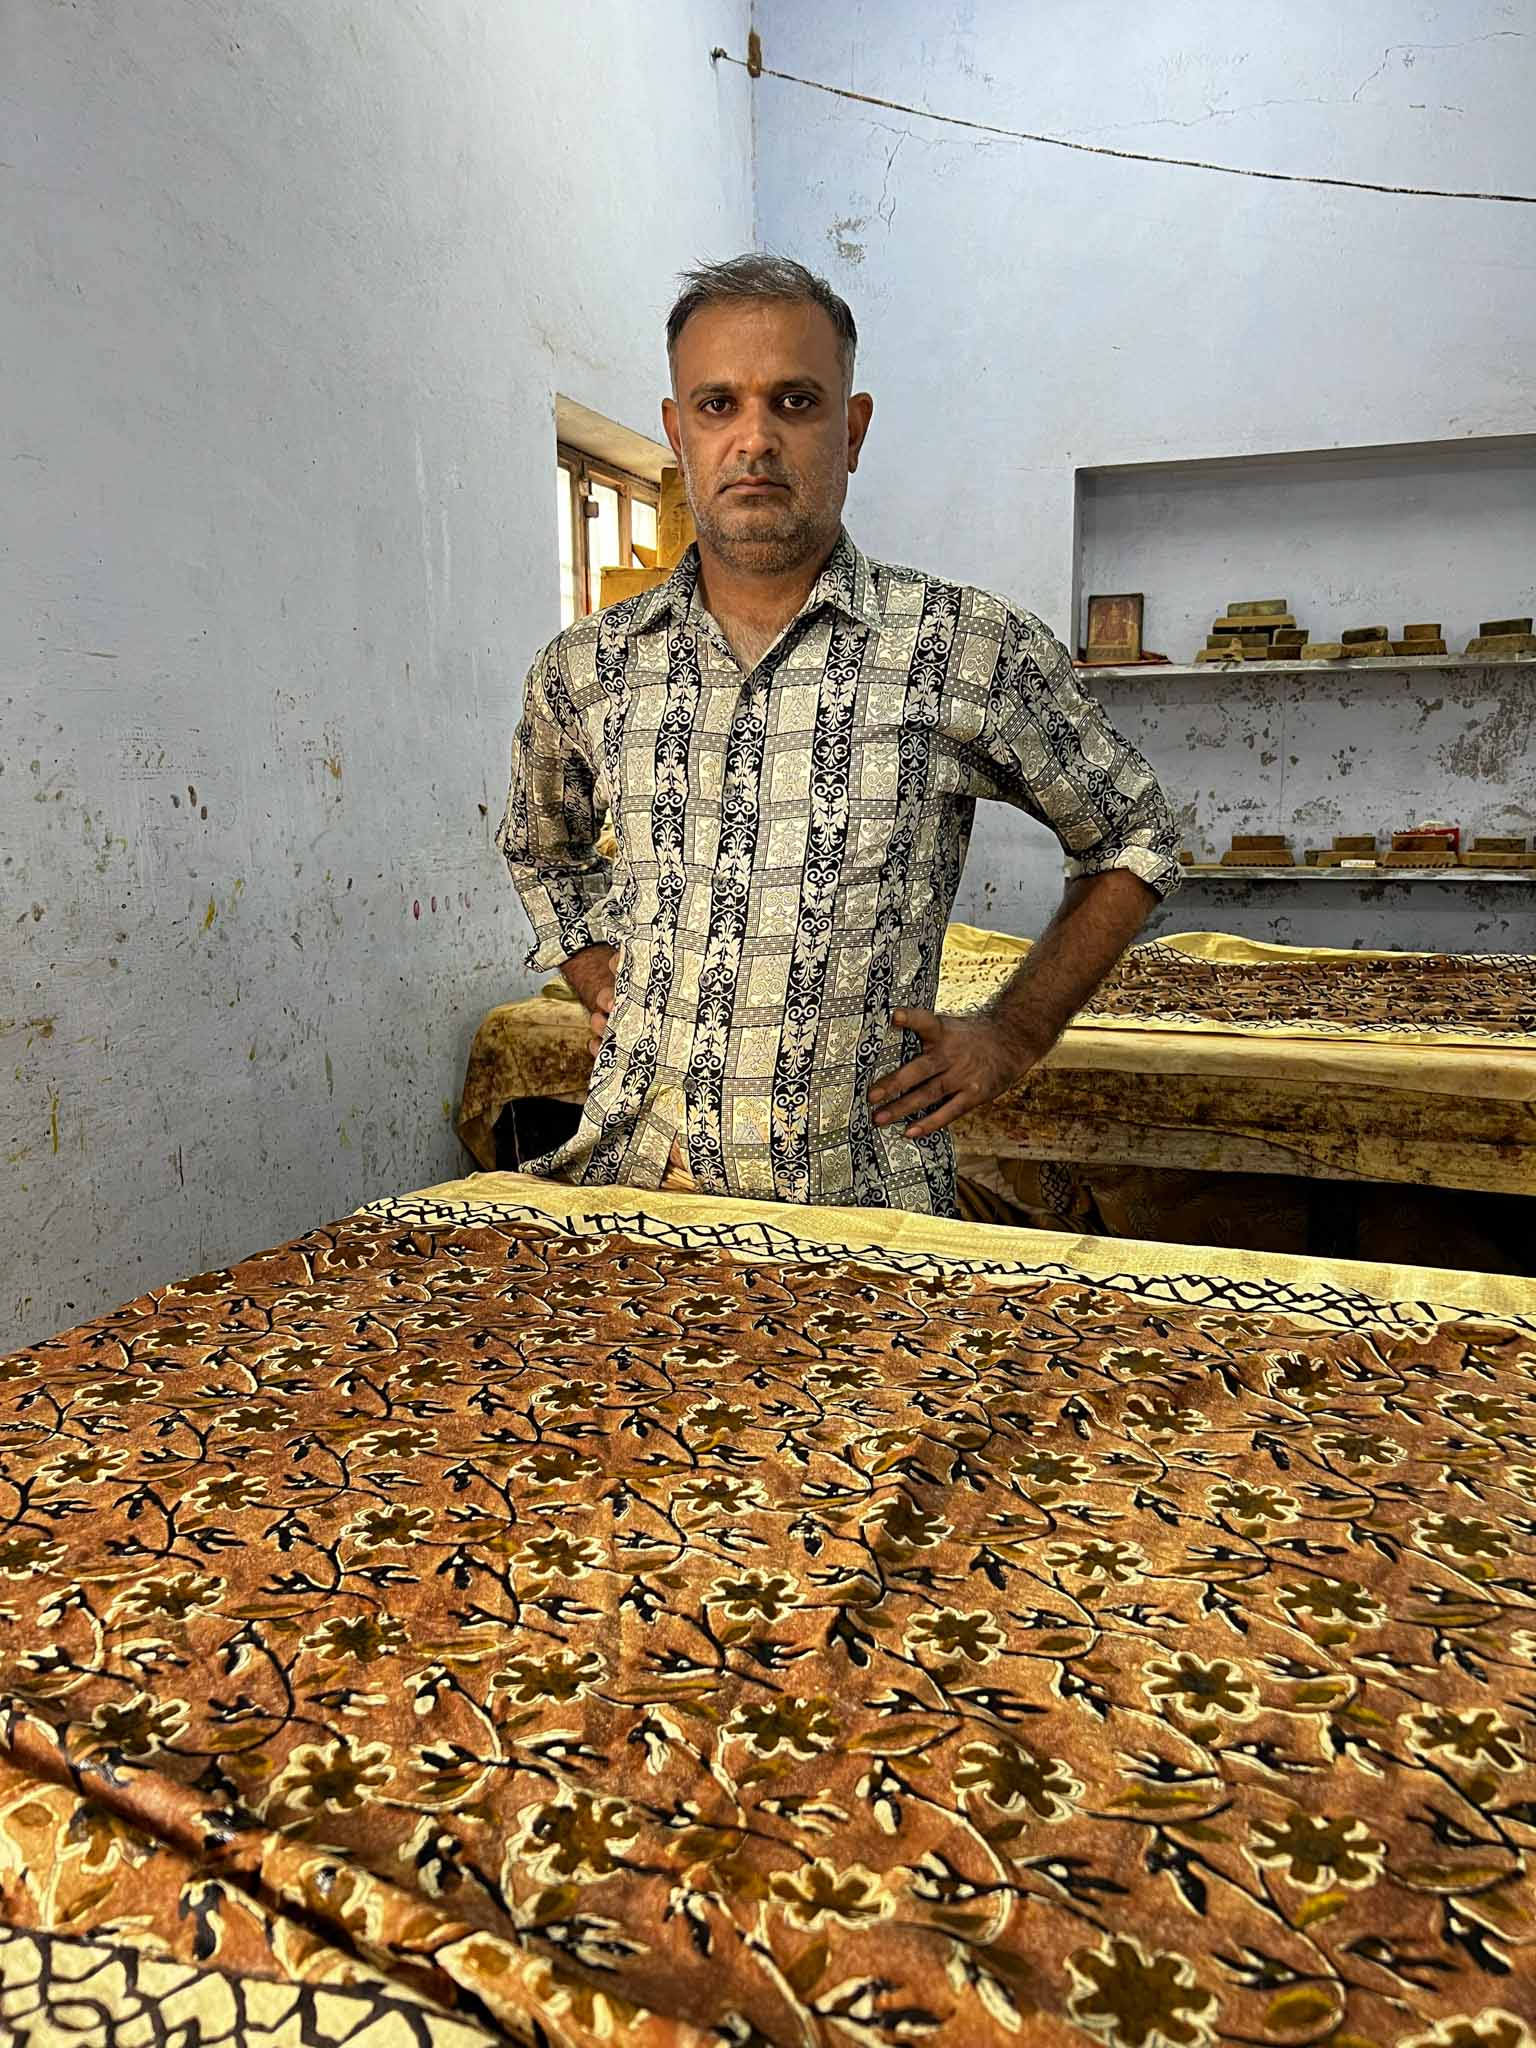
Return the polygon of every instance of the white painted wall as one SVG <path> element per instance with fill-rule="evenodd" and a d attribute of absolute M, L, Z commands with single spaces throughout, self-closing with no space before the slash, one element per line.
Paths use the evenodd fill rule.
<path fill-rule="evenodd" d="M 870 550 L 1002 590 L 1069 633 L 1075 560 L 1074 475 L 1081 468 L 1524 433 L 1536 428 L 1536 207 L 1418 199 L 1217 176 L 993 138 L 764 77 L 757 86 L 759 241 L 825 269 L 852 302 L 863 332 L 861 381 L 877 395 L 875 423 L 850 506 L 850 526 Z M 957 117 L 1115 147 L 1396 184 L 1536 192 L 1536 18 L 1524 0 L 1172 0 L 1153 8 L 1116 0 L 851 0 L 836 8 L 757 0 L 767 66 Z M 1046 834 L 992 809 L 981 818 L 958 913 L 1032 931 L 1049 915 L 1060 872 Z M 1203 699 L 1147 734 L 1154 759 L 1181 807 L 1197 786 L 1241 794 L 1252 776 L 1251 736 Z M 1252 928 L 1248 913 L 1189 893 L 1175 907 L 1178 923 Z M 1429 943 L 1410 890 L 1388 914 L 1397 944 Z M 1344 894 L 1314 914 L 1339 943 L 1362 929 Z M 1506 944 L 1536 947 L 1536 916 L 1527 908 L 1506 918 Z"/>
<path fill-rule="evenodd" d="M 447 1117 L 474 1024 L 489 1004 L 523 988 L 524 926 L 492 843 L 526 660 L 558 623 L 553 521 L 553 391 L 653 434 L 664 369 L 660 324 L 677 268 L 751 243 L 748 84 L 707 60 L 712 44 L 743 46 L 747 0 L 683 0 L 641 13 L 591 0 L 551 8 L 443 0 L 386 7 L 301 0 L 13 0 L 0 19 L 0 362 L 0 474 L 7 537 L 0 555 L 0 1230 L 0 1344 L 30 1340 L 171 1277 L 281 1239 L 370 1198 L 459 1170 Z"/>
<path fill-rule="evenodd" d="M 1287 597 L 1299 625 L 1318 641 L 1337 641 L 1344 630 L 1376 624 L 1398 639 L 1407 620 L 1438 622 L 1451 652 L 1460 653 L 1484 621 L 1531 613 L 1536 595 L 1536 436 L 1502 436 L 1354 453 L 1144 466 L 1079 474 L 1079 643 L 1086 637 L 1086 593 L 1127 590 L 1147 593 L 1143 644 L 1187 665 L 1230 600 L 1270 596 Z"/>

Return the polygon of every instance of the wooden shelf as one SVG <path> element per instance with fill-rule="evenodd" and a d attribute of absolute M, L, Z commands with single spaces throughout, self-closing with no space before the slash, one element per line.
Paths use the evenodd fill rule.
<path fill-rule="evenodd" d="M 1368 868 L 1321 867 L 1300 865 L 1289 867 L 1244 867 L 1201 864 L 1180 868 L 1184 878 L 1244 883 L 1252 881 L 1271 882 L 1348 883 L 1359 884 L 1444 883 L 1468 885 L 1487 883 L 1536 885 L 1536 868 L 1521 869 L 1372 867 Z"/>
<path fill-rule="evenodd" d="M 1519 656 L 1495 661 L 1449 655 L 1445 656 L 1374 658 L 1327 661 L 1223 662 L 1193 665 L 1145 664 L 1123 667 L 1074 665 L 1078 679 L 1135 682 L 1174 679 L 1208 679 L 1242 676 L 1268 678 L 1372 673 L 1411 674 L 1423 672 L 1459 672 L 1482 671 L 1493 674 L 1526 669 L 1536 671 L 1536 656 Z"/>

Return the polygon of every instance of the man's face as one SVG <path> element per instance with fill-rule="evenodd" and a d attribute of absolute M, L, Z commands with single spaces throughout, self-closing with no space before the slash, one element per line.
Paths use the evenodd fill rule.
<path fill-rule="evenodd" d="M 826 555 L 838 532 L 849 474 L 854 470 L 873 406 L 868 394 L 847 395 L 836 330 L 820 306 L 764 299 L 709 306 L 686 322 L 672 357 L 675 397 L 663 402 L 667 436 L 679 461 L 700 541 L 734 569 L 773 575 Z"/>

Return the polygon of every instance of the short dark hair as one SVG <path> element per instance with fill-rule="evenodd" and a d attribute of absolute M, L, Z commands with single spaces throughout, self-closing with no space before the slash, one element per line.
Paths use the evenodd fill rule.
<path fill-rule="evenodd" d="M 851 386 L 857 342 L 857 326 L 849 306 L 825 280 L 794 259 L 767 254 L 745 254 L 720 262 L 701 266 L 680 275 L 681 290 L 668 315 L 666 332 L 669 361 L 686 322 L 705 307 L 733 301 L 765 299 L 814 304 L 826 313 L 835 327 L 845 375 Z"/>

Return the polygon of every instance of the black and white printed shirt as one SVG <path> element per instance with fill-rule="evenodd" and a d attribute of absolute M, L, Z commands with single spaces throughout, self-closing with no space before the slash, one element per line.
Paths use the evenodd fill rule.
<path fill-rule="evenodd" d="M 893 1009 L 933 1007 L 946 923 L 957 891 L 978 797 L 1007 801 L 1051 827 L 1067 852 L 1069 877 L 1126 867 L 1166 897 L 1179 883 L 1172 818 L 1151 769 L 1079 690 L 1067 651 L 1037 618 L 988 593 L 866 559 L 843 532 L 800 612 L 750 673 L 744 673 L 700 598 L 698 550 L 690 548 L 667 583 L 579 621 L 549 644 L 529 671 L 500 843 L 538 942 L 527 964 L 551 970 L 594 942 L 618 947 L 615 1000 L 576 1137 L 532 1169 L 587 1185 L 660 1186 L 676 1139 L 700 1191 L 751 1198 L 954 1213 L 954 1161 L 948 1131 L 913 1142 L 898 1125 L 875 1127 L 866 1098 L 871 1084 L 922 1047 L 891 1025 Z M 596 846 L 607 815 L 618 845 L 611 861 Z"/>

